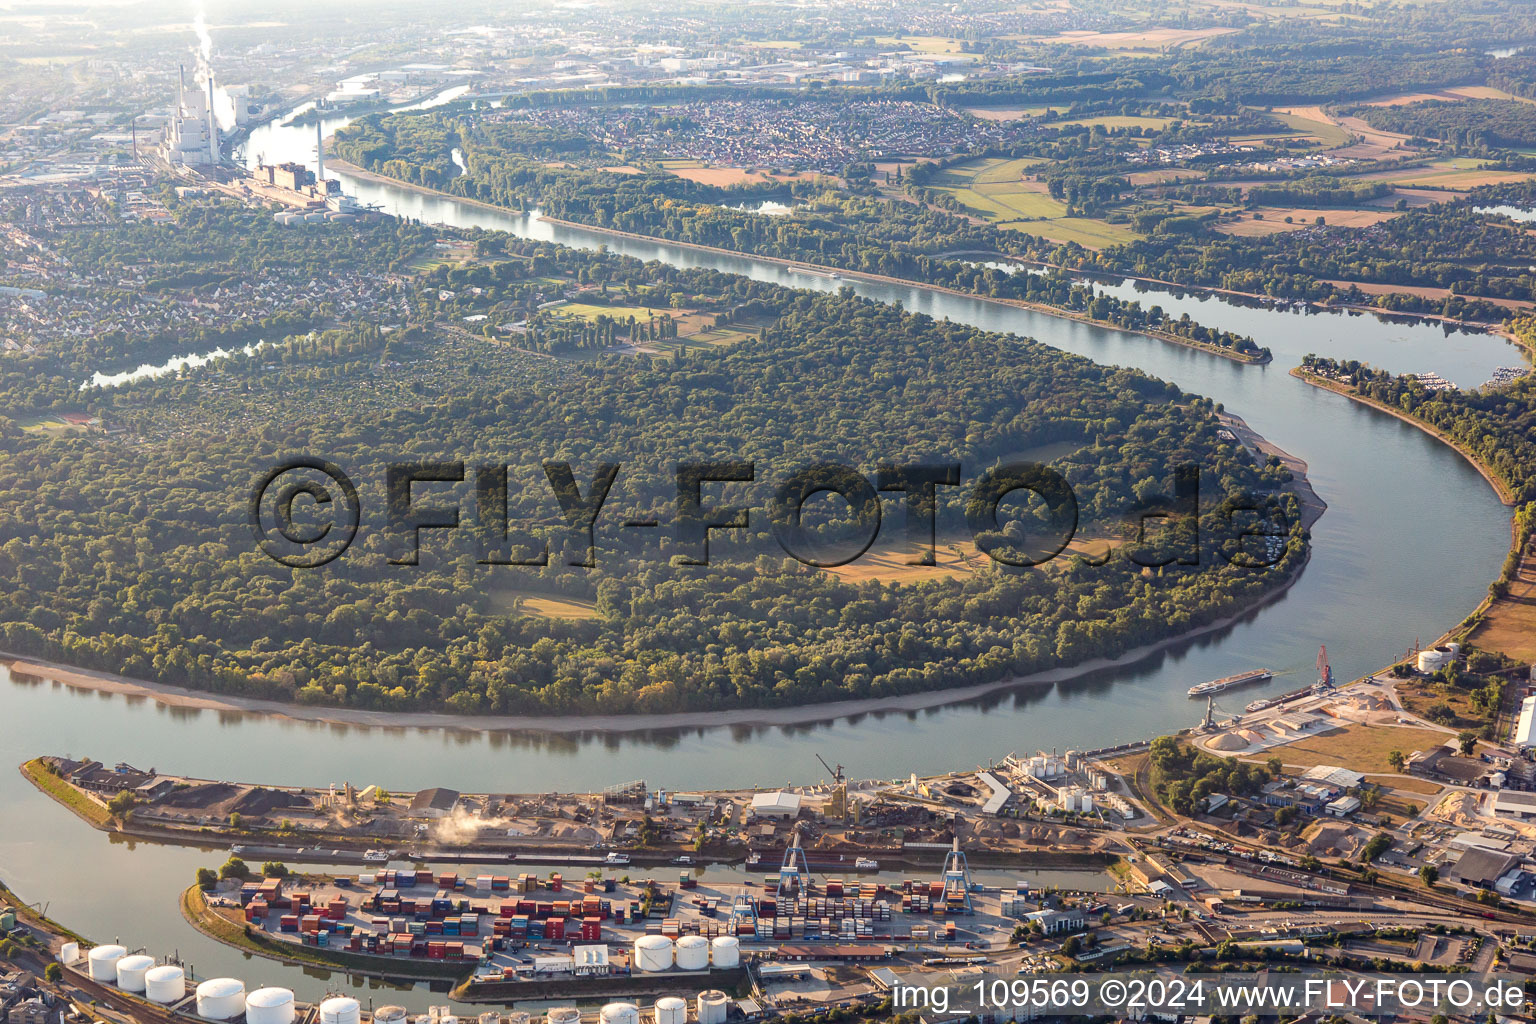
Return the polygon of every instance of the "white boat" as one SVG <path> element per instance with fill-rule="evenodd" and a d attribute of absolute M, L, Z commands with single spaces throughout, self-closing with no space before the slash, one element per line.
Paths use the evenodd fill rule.
<path fill-rule="evenodd" d="M 860 857 L 855 860 L 854 868 L 858 870 L 871 871 L 878 870 L 879 866 L 879 861 L 864 857 Z"/>
<path fill-rule="evenodd" d="M 605 863 L 611 865 L 626 865 L 630 863 L 629 855 L 615 852 L 611 852 L 605 856 Z"/>
<path fill-rule="evenodd" d="M 364 853 L 363 858 L 365 862 L 383 863 L 387 863 L 391 857 L 387 851 L 379 850 L 369 850 Z"/>
<path fill-rule="evenodd" d="M 1267 669 L 1258 669 L 1198 684 L 1188 689 L 1188 696 L 1192 698 L 1220 692 L 1231 687 L 1267 681 L 1273 678 L 1273 672 Z"/>

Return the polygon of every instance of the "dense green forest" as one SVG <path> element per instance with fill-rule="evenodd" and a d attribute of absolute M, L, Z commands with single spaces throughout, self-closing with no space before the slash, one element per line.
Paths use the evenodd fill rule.
<path fill-rule="evenodd" d="M 1536 105 L 1518 100 L 1496 99 L 1463 99 L 1451 101 L 1438 100 L 1391 106 L 1368 106 L 1356 108 L 1353 112 L 1374 127 L 1389 131 L 1451 142 L 1464 147 L 1527 147 L 1536 145 Z"/>
<path fill-rule="evenodd" d="M 5 650 L 220 692 L 379 708 L 449 708 L 468 712 L 649 711 L 795 704 L 950 687 L 1111 655 L 1231 616 L 1271 591 L 1305 559 L 1306 538 L 1294 527 L 1279 565 L 1255 570 L 1231 561 L 1240 505 L 1276 490 L 1287 474 L 1220 438 L 1209 404 L 1131 371 L 1103 367 L 1029 341 L 932 320 L 844 294 L 811 296 L 708 271 L 684 271 L 477 233 L 486 264 L 430 273 L 406 300 L 424 324 L 384 333 L 367 325 L 292 337 L 271 351 L 95 395 L 92 406 L 128 433 L 53 437 L 6 427 L 0 466 L 0 625 Z M 940 543 L 964 538 L 963 501 L 976 472 L 1044 445 L 1071 448 L 1053 462 L 1077 491 L 1085 534 L 1115 536 L 1122 516 L 1171 491 L 1173 467 L 1190 462 L 1203 468 L 1201 565 L 1147 570 L 1119 555 L 1100 566 L 1066 555 L 1035 569 L 990 568 L 903 585 L 843 579 L 784 557 L 761 512 L 774 485 L 804 463 L 828 458 L 871 474 L 877 464 L 959 460 L 967 487 L 943 490 Z M 453 341 L 446 364 L 472 363 L 449 387 L 429 367 L 445 344 L 428 326 L 457 285 L 517 297 L 532 272 L 617 287 L 657 287 L 765 316 L 762 330 L 735 345 L 665 360 L 608 355 L 573 363 L 537 359 L 469 337 Z M 426 539 L 419 567 L 388 564 L 401 540 L 382 529 L 384 465 L 404 457 L 509 463 L 509 521 L 554 538 L 547 569 L 481 565 L 472 529 Z M 254 550 L 244 506 L 252 483 L 276 460 L 293 451 L 322 454 L 356 476 L 366 509 L 363 534 L 343 558 L 320 570 L 288 570 Z M 716 534 L 709 568 L 679 566 L 669 526 L 654 540 L 626 541 L 619 520 L 633 515 L 675 521 L 675 463 L 688 459 L 753 459 L 758 480 L 733 498 L 757 509 L 739 540 Z M 568 459 L 582 489 L 601 460 L 623 465 L 597 535 L 596 568 L 569 569 L 564 524 L 539 462 Z M 544 594 L 591 605 L 590 618 L 552 619 L 519 613 L 518 596 Z M 1035 520 L 1026 506 L 996 541 L 1019 545 Z M 391 405 L 380 398 L 397 378 L 412 382 Z M 845 525 L 833 505 L 816 527 Z"/>

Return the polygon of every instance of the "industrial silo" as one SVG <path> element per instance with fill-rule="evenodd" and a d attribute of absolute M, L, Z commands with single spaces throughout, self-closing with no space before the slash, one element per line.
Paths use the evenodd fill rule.
<path fill-rule="evenodd" d="M 714 967 L 718 969 L 732 969 L 738 967 L 740 963 L 740 944 L 737 936 L 723 935 L 714 939 L 712 943 L 711 956 Z"/>
<path fill-rule="evenodd" d="M 198 985 L 196 991 L 196 1015 L 212 1020 L 229 1020 L 244 1012 L 246 991 L 242 981 L 232 978 L 225 977 L 211 979 Z"/>
<path fill-rule="evenodd" d="M 678 968 L 683 970 L 698 971 L 708 969 L 710 962 L 710 942 L 707 938 L 697 935 L 687 935 L 679 938 L 675 945 L 675 961 Z"/>
<path fill-rule="evenodd" d="M 640 1012 L 637 1004 L 624 1002 L 616 1002 L 603 1005 L 599 1015 L 600 1024 L 639 1024 Z"/>
<path fill-rule="evenodd" d="M 554 1007 L 547 1010 L 545 1020 L 546 1024 L 580 1024 L 581 1016 L 580 1011 L 574 1007 L 564 1006 L 566 1007 Z"/>
<path fill-rule="evenodd" d="M 673 942 L 665 936 L 649 934 L 638 937 L 635 941 L 633 948 L 634 969 L 644 972 L 657 972 L 669 970 L 673 967 Z"/>
<path fill-rule="evenodd" d="M 405 1008 L 395 1005 L 386 1005 L 380 1007 L 373 1012 L 372 1017 L 373 1024 L 406 1024 L 407 1012 Z"/>
<path fill-rule="evenodd" d="M 666 996 L 655 1001 L 654 1008 L 654 1024 L 686 1024 L 687 1018 L 687 1004 L 684 999 L 673 996 Z"/>
<path fill-rule="evenodd" d="M 184 969 L 178 966 L 169 964 L 151 968 L 145 975 L 145 995 L 148 1000 L 161 1004 L 169 1004 L 177 1002 L 184 998 L 186 993 L 186 978 Z"/>
<path fill-rule="evenodd" d="M 141 954 L 121 957 L 116 963 L 116 980 L 118 987 L 127 992 L 144 993 L 146 988 L 145 975 L 155 965 L 152 957 Z"/>
<path fill-rule="evenodd" d="M 319 1016 L 320 1024 L 360 1024 L 361 1007 L 357 999 L 349 997 L 339 996 L 324 1000 L 319 1007 Z"/>
<path fill-rule="evenodd" d="M 525 1011 L 508 1011 L 502 1014 L 503 1024 L 532 1024 L 532 1015 Z"/>
<path fill-rule="evenodd" d="M 108 944 L 93 947 L 88 954 L 89 975 L 93 981 L 112 983 L 116 982 L 116 965 L 127 953 L 126 949 L 120 945 Z"/>
<path fill-rule="evenodd" d="M 724 992 L 719 990 L 706 990 L 699 993 L 696 999 L 696 1015 L 698 1024 L 725 1024 L 728 1016 L 730 1000 Z"/>
<path fill-rule="evenodd" d="M 245 999 L 246 1024 L 292 1024 L 296 1016 L 295 996 L 291 990 L 285 988 L 267 987 L 252 991 Z"/>

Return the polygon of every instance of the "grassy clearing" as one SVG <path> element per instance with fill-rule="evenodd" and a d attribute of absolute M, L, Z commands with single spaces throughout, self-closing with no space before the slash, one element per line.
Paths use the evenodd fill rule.
<path fill-rule="evenodd" d="M 43 792 L 96 828 L 108 828 L 112 822 L 112 817 L 103 804 L 72 786 L 65 780 L 47 770 L 41 758 L 36 758 L 23 764 L 20 769 L 23 775 Z"/>
<path fill-rule="evenodd" d="M 599 614 L 594 603 L 570 599 L 528 596 L 517 599 L 518 611 L 543 618 L 573 621 L 584 621 L 598 618 Z"/>
<path fill-rule="evenodd" d="M 1256 237 L 1296 230 L 1312 225 L 1319 216 L 1328 224 L 1349 227 L 1366 227 L 1401 215 L 1400 211 L 1378 208 L 1341 209 L 1337 208 L 1295 208 L 1261 207 L 1250 212 L 1244 211 L 1241 219 L 1218 224 L 1215 229 L 1224 234 L 1246 237 Z M 1263 219 L 1255 219 L 1254 214 L 1260 214 Z M 1291 217 L 1291 223 L 1286 223 L 1286 217 Z"/>
<path fill-rule="evenodd" d="M 1469 189 L 1480 186 L 1526 181 L 1536 177 L 1530 173 L 1490 170 L 1454 166 L 1453 161 L 1439 161 L 1428 166 L 1381 179 L 1404 185 L 1429 185 L 1458 190 Z"/>
<path fill-rule="evenodd" d="M 1278 756 L 1286 765 L 1309 767 L 1320 765 L 1339 766 L 1366 773 L 1389 773 L 1392 769 L 1387 757 L 1394 749 L 1406 755 L 1443 744 L 1450 738 L 1449 734 L 1413 727 L 1365 725 L 1351 725 L 1326 734 L 1310 736 L 1293 743 L 1275 747 L 1265 753 L 1265 757 Z"/>
<path fill-rule="evenodd" d="M 882 46 L 897 47 L 904 45 L 918 53 L 947 56 L 969 60 L 979 60 L 979 55 L 964 52 L 964 41 L 938 36 L 885 36 L 876 38 L 876 42 Z"/>
<path fill-rule="evenodd" d="M 1486 611 L 1482 621 L 1468 637 L 1469 641 L 1486 650 L 1498 652 L 1527 663 L 1536 663 L 1536 560 L 1527 556 L 1505 595 L 1494 601 Z"/>
<path fill-rule="evenodd" d="M 1000 121 L 1018 120 L 1027 117 L 1037 117 L 1043 115 L 1050 107 L 1044 105 L 1023 107 L 971 107 L 963 108 L 968 113 L 983 120 Z"/>
<path fill-rule="evenodd" d="M 1394 775 L 1374 776 L 1367 775 L 1366 781 L 1387 789 L 1393 789 L 1430 796 L 1438 795 L 1443 791 L 1444 787 L 1428 780 Z"/>

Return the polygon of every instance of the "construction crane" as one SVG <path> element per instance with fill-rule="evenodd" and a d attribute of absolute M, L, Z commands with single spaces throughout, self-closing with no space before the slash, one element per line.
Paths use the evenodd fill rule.
<path fill-rule="evenodd" d="M 1316 662 L 1319 674 L 1319 684 L 1328 688 L 1333 688 L 1335 684 L 1333 673 L 1328 657 L 1325 645 L 1321 645 Z"/>

